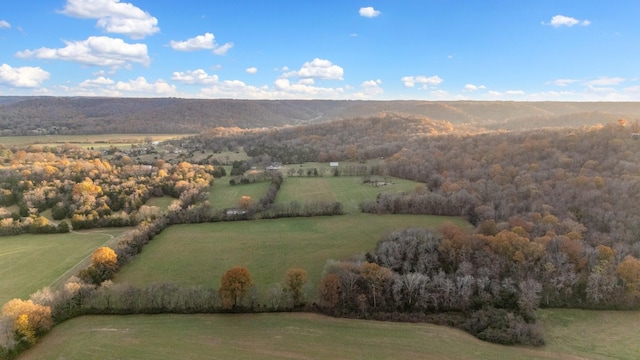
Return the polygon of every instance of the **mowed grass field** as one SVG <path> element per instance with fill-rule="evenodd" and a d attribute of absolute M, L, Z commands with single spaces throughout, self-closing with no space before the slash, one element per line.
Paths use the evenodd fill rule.
<path fill-rule="evenodd" d="M 640 345 L 637 339 L 640 312 L 628 312 L 620 313 L 605 311 L 594 314 L 590 311 L 555 309 L 540 311 L 540 316 L 549 319 L 554 318 L 560 321 L 545 321 L 546 331 L 557 338 L 546 346 L 537 348 L 498 345 L 481 341 L 459 330 L 435 325 L 385 322 L 333 318 L 314 314 L 294 313 L 268 314 L 98 316 L 85 316 L 67 321 L 56 327 L 36 346 L 22 355 L 19 359 L 106 359 L 326 359 L 570 359 L 637 359 L 640 352 Z"/>
<path fill-rule="evenodd" d="M 463 219 L 451 217 L 408 215 L 378 215 L 359 214 L 330 217 L 299 218 L 177 225 L 168 228 L 147 245 L 139 256 L 116 274 L 114 281 L 139 285 L 144 285 L 156 282 L 171 282 L 186 285 L 197 285 L 218 288 L 221 275 L 233 266 L 244 266 L 248 268 L 260 293 L 264 294 L 268 288 L 283 280 L 288 268 L 299 267 L 306 269 L 310 281 L 315 287 L 319 283 L 324 265 L 328 259 L 346 259 L 374 250 L 377 241 L 389 232 L 409 227 L 420 227 L 435 228 L 444 222 L 448 221 L 464 226 L 470 226 Z"/>
<path fill-rule="evenodd" d="M 95 249 L 112 240 L 125 229 L 109 229 L 109 231 L 93 231 L 78 233 L 33 235 L 29 234 L 13 236 L 0 237 L 0 306 L 13 298 L 27 298 L 33 293 L 40 289 L 54 284 L 71 269 L 84 260 L 88 259 Z"/>
<path fill-rule="evenodd" d="M 303 204 L 307 201 L 337 201 L 342 203 L 344 211 L 348 213 L 359 212 L 359 205 L 366 200 L 375 200 L 378 194 L 383 193 L 397 193 L 414 190 L 420 183 L 408 180 L 389 177 L 375 176 L 376 179 L 387 179 L 387 185 L 381 186 L 376 186 L 369 184 L 364 184 L 361 177 L 351 176 L 342 176 L 336 177 L 332 176 L 316 177 L 311 177 L 304 176 L 300 177 L 287 177 L 280 190 L 276 199 L 276 203 L 287 203 L 292 201 L 296 201 Z"/>
<path fill-rule="evenodd" d="M 217 210 L 221 210 L 229 208 L 235 208 L 239 207 L 240 200 L 242 196 L 249 196 L 256 202 L 264 195 L 270 185 L 270 182 L 262 182 L 246 184 L 232 185 L 228 184 L 231 177 L 226 177 L 216 179 L 210 189 L 209 196 L 209 201 L 212 208 Z"/>

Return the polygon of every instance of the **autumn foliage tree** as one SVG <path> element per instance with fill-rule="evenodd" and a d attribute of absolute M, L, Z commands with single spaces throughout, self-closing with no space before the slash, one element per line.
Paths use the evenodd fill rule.
<path fill-rule="evenodd" d="M 240 204 L 240 208 L 244 209 L 248 209 L 252 206 L 253 202 L 253 199 L 249 196 L 242 196 L 240 199 L 239 206 Z"/>
<path fill-rule="evenodd" d="M 630 302 L 640 297 L 640 260 L 628 254 L 624 259 L 617 267 L 617 273 L 619 277 L 623 282 L 625 286 L 627 298 Z"/>
<path fill-rule="evenodd" d="M 37 338 L 47 332 L 53 326 L 50 307 L 37 304 L 30 300 L 12 299 L 2 307 L 2 318 L 12 324 L 12 329 L 15 340 L 20 344 L 22 343 L 28 346 L 35 344 Z"/>
<path fill-rule="evenodd" d="M 117 268 L 117 255 L 114 250 L 108 247 L 101 247 L 96 249 L 92 255 L 92 265 L 88 268 L 80 272 L 80 276 L 84 281 L 98 285 L 104 281 L 112 278 Z"/>
<path fill-rule="evenodd" d="M 251 289 L 254 283 L 250 273 L 246 267 L 233 267 L 224 273 L 221 278 L 221 283 L 219 291 L 219 294 L 222 299 L 224 308 L 231 308 L 240 305 L 244 297 Z"/>
<path fill-rule="evenodd" d="M 307 274 L 305 270 L 301 268 L 292 268 L 287 271 L 285 278 L 285 289 L 291 298 L 292 303 L 293 307 L 297 307 L 304 304 L 304 286 L 307 282 Z"/>

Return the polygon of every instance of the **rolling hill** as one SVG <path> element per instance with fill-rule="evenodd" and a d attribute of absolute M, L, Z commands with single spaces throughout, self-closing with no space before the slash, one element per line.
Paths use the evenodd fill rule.
<path fill-rule="evenodd" d="M 472 128 L 478 130 L 511 130 L 527 128 L 590 125 L 610 122 L 622 118 L 635 121 L 640 118 L 640 102 L 494 102 L 472 101 L 369 101 L 329 100 L 262 100 L 147 98 L 44 97 L 0 97 L 0 135 L 135 133 L 194 133 L 215 127 L 261 128 L 308 124 L 391 113 L 448 121 L 456 127 Z"/>

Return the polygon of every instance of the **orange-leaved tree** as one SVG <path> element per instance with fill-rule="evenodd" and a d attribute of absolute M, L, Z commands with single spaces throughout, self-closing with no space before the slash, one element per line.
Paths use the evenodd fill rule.
<path fill-rule="evenodd" d="M 244 296 L 249 292 L 253 285 L 253 280 L 250 273 L 246 267 L 233 267 L 224 273 L 221 278 L 221 283 L 219 291 L 220 297 L 221 297 L 225 308 L 229 308 L 237 306 L 241 303 Z"/>

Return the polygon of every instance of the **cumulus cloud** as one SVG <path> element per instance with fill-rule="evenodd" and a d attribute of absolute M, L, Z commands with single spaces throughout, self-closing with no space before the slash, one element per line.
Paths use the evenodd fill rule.
<path fill-rule="evenodd" d="M 199 96 L 205 98 L 233 98 L 256 99 L 267 99 L 274 98 L 273 93 L 266 87 L 258 87 L 250 85 L 238 80 L 226 80 L 209 87 L 201 89 Z"/>
<path fill-rule="evenodd" d="M 11 27 L 10 23 L 4 20 L 0 20 L 0 29 L 3 28 L 11 28 Z"/>
<path fill-rule="evenodd" d="M 171 48 L 177 51 L 184 51 L 186 52 L 202 50 L 212 50 L 215 54 L 219 55 L 223 55 L 234 45 L 231 43 L 226 43 L 220 46 L 215 42 L 215 38 L 214 34 L 210 33 L 206 33 L 203 35 L 199 35 L 195 37 L 188 39 L 184 41 L 176 41 L 172 40 L 169 44 Z"/>
<path fill-rule="evenodd" d="M 487 88 L 483 85 L 466 84 L 464 87 L 464 90 L 467 91 L 471 91 L 483 90 Z"/>
<path fill-rule="evenodd" d="M 381 12 L 377 10 L 376 10 L 372 7 L 363 7 L 359 9 L 359 12 L 360 16 L 365 17 L 371 18 L 379 16 Z"/>
<path fill-rule="evenodd" d="M 315 58 L 314 60 L 304 63 L 300 70 L 288 72 L 282 75 L 285 78 L 291 77 L 310 78 L 334 80 L 342 80 L 344 72 L 343 68 L 337 65 L 333 65 L 331 61 L 323 59 Z"/>
<path fill-rule="evenodd" d="M 245 72 L 249 74 L 256 74 L 258 70 L 256 67 L 250 67 L 246 69 Z"/>
<path fill-rule="evenodd" d="M 225 55 L 228 51 L 230 49 L 233 47 L 233 43 L 231 41 L 220 46 L 218 46 L 213 49 L 213 53 L 217 55 Z"/>
<path fill-rule="evenodd" d="M 506 93 L 508 95 L 524 95 L 525 93 L 524 91 L 520 90 L 507 90 Z"/>
<path fill-rule="evenodd" d="M 16 57 L 25 58 L 54 59 L 77 62 L 86 65 L 120 67 L 132 63 L 139 63 L 144 65 L 148 65 L 150 61 L 147 51 L 147 45 L 142 43 L 132 44 L 126 43 L 121 39 L 112 38 L 103 36 L 90 37 L 86 40 L 80 41 L 65 41 L 66 47 L 55 49 L 45 47 L 33 50 L 26 50 L 16 53 Z"/>
<path fill-rule="evenodd" d="M 104 76 L 100 76 L 94 79 L 89 79 L 84 81 L 79 84 L 80 87 L 85 88 L 94 87 L 98 87 L 107 85 L 111 85 L 115 83 L 114 81 L 108 78 L 102 77 Z"/>
<path fill-rule="evenodd" d="M 424 76 L 406 76 L 401 79 L 405 87 L 415 87 L 416 84 L 422 84 L 424 89 L 429 86 L 436 86 L 442 83 L 443 79 L 436 75 L 437 76 L 432 76 L 428 77 Z"/>
<path fill-rule="evenodd" d="M 97 26 L 110 33 L 124 34 L 134 39 L 140 39 L 153 34 L 159 31 L 158 20 L 147 12 L 129 3 L 120 2 L 119 0 L 68 0 L 61 13 L 69 16 L 88 19 L 98 19 Z"/>
<path fill-rule="evenodd" d="M 218 76 L 214 74 L 212 75 L 207 74 L 203 69 L 197 69 L 197 70 L 181 72 L 174 72 L 171 80 L 177 81 L 186 84 L 213 84 L 218 82 Z"/>
<path fill-rule="evenodd" d="M 379 95 L 383 93 L 384 92 L 380 85 L 382 84 L 382 81 L 379 79 L 375 80 L 372 80 L 364 81 L 360 86 L 362 90 L 363 95 L 372 96 Z"/>
<path fill-rule="evenodd" d="M 542 22 L 543 25 L 549 25 L 555 27 L 571 27 L 579 24 L 583 26 L 587 26 L 592 23 L 588 20 L 579 20 L 572 17 L 561 15 L 554 15 L 549 23 Z"/>
<path fill-rule="evenodd" d="M 578 80 L 572 79 L 557 79 L 552 81 L 551 80 L 550 84 L 562 87 L 565 87 L 577 82 L 578 82 Z"/>
<path fill-rule="evenodd" d="M 151 84 L 143 77 L 138 77 L 138 78 L 124 82 L 120 81 L 111 87 L 110 90 L 121 93 L 143 93 L 155 95 L 168 95 L 177 93 L 175 85 L 172 85 L 163 80 L 157 80 Z"/>
<path fill-rule="evenodd" d="M 621 83 L 626 81 L 626 79 L 621 77 L 600 77 L 600 78 L 593 80 L 588 81 L 587 80 L 586 85 L 595 86 L 606 86 L 617 85 Z"/>
<path fill-rule="evenodd" d="M 40 86 L 44 81 L 49 79 L 50 73 L 38 67 L 12 67 L 7 64 L 2 64 L 0 67 L 0 84 L 3 84 L 15 87 L 31 88 Z"/>
<path fill-rule="evenodd" d="M 340 87 L 337 88 L 323 87 L 311 85 L 303 79 L 300 82 L 292 83 L 289 79 L 281 78 L 274 81 L 274 88 L 278 91 L 273 94 L 275 97 L 290 98 L 340 98 L 344 93 L 344 89 Z"/>

